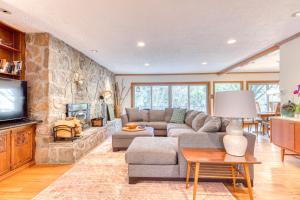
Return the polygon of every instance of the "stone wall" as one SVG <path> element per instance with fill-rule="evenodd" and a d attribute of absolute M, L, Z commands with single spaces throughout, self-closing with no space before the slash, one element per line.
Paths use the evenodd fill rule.
<path fill-rule="evenodd" d="M 91 117 L 95 117 L 99 103 L 99 95 L 101 91 L 108 90 L 113 91 L 113 86 L 115 82 L 114 74 L 105 68 L 64 42 L 46 33 L 33 33 L 26 35 L 26 77 L 29 87 L 29 116 L 34 119 L 43 120 L 42 124 L 38 125 L 37 129 L 36 144 L 36 153 L 35 158 L 37 163 L 49 163 L 49 143 L 53 140 L 52 133 L 52 128 L 54 123 L 57 119 L 61 119 L 65 117 L 66 109 L 66 104 L 71 103 L 91 103 Z M 83 85 L 77 85 L 74 81 L 74 75 L 78 73 L 83 82 Z M 113 103 L 113 99 L 111 99 L 109 103 Z"/>

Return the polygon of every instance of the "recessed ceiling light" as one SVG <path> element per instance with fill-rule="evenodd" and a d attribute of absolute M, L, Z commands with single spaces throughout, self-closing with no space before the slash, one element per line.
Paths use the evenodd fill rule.
<path fill-rule="evenodd" d="M 138 47 L 145 47 L 145 43 L 143 41 L 139 41 L 137 44 Z"/>
<path fill-rule="evenodd" d="M 235 39 L 229 39 L 227 42 L 227 44 L 233 44 L 237 42 L 237 40 Z"/>
<path fill-rule="evenodd" d="M 98 53 L 98 50 L 94 49 L 90 50 L 92 53 Z"/>
<path fill-rule="evenodd" d="M 295 17 L 300 17 L 300 11 L 294 13 L 290 16 Z"/>
<path fill-rule="evenodd" d="M 202 65 L 207 65 L 207 62 L 202 62 Z"/>
<path fill-rule="evenodd" d="M 0 7 L 0 12 L 4 13 L 5 14 L 11 14 L 11 12 L 5 9 L 1 8 Z"/>
<path fill-rule="evenodd" d="M 143 64 L 146 66 L 150 66 L 150 64 L 148 63 Z"/>

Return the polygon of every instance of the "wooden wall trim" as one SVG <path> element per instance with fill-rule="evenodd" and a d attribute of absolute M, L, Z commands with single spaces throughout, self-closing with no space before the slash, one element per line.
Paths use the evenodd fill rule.
<path fill-rule="evenodd" d="M 227 67 L 219 72 L 217 73 L 220 75 L 227 73 L 238 67 L 243 66 L 247 64 L 252 61 L 264 56 L 279 49 L 280 47 L 281 46 L 299 37 L 300 37 L 300 32 L 297 33 L 287 38 L 276 43 L 270 47 L 261 51 L 260 51 L 255 54 L 244 59 L 239 62 L 232 65 L 228 67 Z"/>
<path fill-rule="evenodd" d="M 161 74 L 157 73 L 159 74 L 115 74 L 115 76 L 169 76 L 192 75 L 221 75 L 217 72 L 213 72 L 215 73 L 175 73 Z M 225 74 L 232 74 L 236 75 L 241 74 L 278 74 L 281 72 L 277 71 L 273 71 L 275 72 L 229 72 Z"/>

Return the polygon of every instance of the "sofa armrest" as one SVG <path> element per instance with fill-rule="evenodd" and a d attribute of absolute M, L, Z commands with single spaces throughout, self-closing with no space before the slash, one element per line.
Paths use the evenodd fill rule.
<path fill-rule="evenodd" d="M 128 115 L 126 114 L 122 114 L 124 115 L 121 115 L 122 126 L 124 126 L 129 122 Z"/>
<path fill-rule="evenodd" d="M 193 133 L 181 135 L 178 138 L 178 161 L 180 172 L 180 176 L 185 178 L 186 174 L 186 161 L 181 152 L 182 148 L 220 148 L 224 149 L 223 138 L 226 133 L 224 132 L 220 132 L 216 133 Z M 248 142 L 247 151 L 245 151 L 249 154 L 254 155 L 254 150 L 255 146 L 256 136 L 255 134 L 248 133 L 244 133 L 244 136 L 247 138 Z M 250 169 L 251 173 L 251 178 L 253 178 L 253 168 L 251 165 Z"/>

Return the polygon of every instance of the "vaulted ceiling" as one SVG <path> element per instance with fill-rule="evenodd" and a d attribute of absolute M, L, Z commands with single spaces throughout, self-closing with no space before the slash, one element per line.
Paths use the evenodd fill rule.
<path fill-rule="evenodd" d="M 125 0 L 54 0 L 0 0 L 0 7 L 11 11 L 11 15 L 0 13 L 1 20 L 17 27 L 26 32 L 48 32 L 63 40 L 116 73 L 152 73 L 186 73 L 217 72 L 278 42 L 300 31 L 300 17 L 291 17 L 293 13 L 300 11 L 300 0 L 250 0 L 246 1 L 236 0 Z M 259 66 L 255 65 L 253 71 L 267 71 L 270 64 Z M 145 47 L 137 47 L 138 41 L 144 41 Z M 238 42 L 232 44 L 227 44 L 228 39 L 234 39 Z M 146 62 L 150 66 L 145 66 Z"/>

